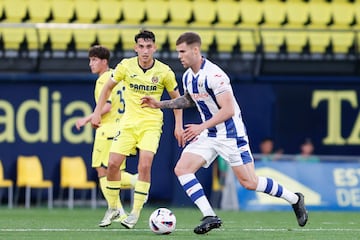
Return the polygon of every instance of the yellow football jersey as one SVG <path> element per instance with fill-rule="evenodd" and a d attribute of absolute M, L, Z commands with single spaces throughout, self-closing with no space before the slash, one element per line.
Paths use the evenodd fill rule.
<path fill-rule="evenodd" d="M 110 112 L 107 113 L 102 116 L 102 120 L 101 121 L 102 125 L 109 123 L 118 123 L 122 116 L 125 110 L 125 106 L 124 93 L 125 88 L 123 84 L 121 83 L 120 83 L 116 85 L 107 101 L 111 103 L 111 108 Z M 94 95 L 96 103 L 97 103 L 100 96 L 102 90 L 105 84 L 110 78 L 113 70 L 109 69 L 108 71 L 104 73 L 97 79 L 95 87 Z"/>
<path fill-rule="evenodd" d="M 158 124 L 162 126 L 163 114 L 160 109 L 144 108 L 141 105 L 141 98 L 146 95 L 151 96 L 159 101 L 165 88 L 169 92 L 176 90 L 178 85 L 174 73 L 169 66 L 157 60 L 156 59 L 153 66 L 145 71 L 139 66 L 137 57 L 124 59 L 117 66 L 113 73 L 112 79 L 117 82 L 123 82 L 126 90 L 124 92 L 124 99 L 126 99 L 126 109 L 122 120 L 120 124 L 125 125 L 129 124 L 133 125 L 140 122 L 143 124 L 144 122 L 148 125 Z"/>

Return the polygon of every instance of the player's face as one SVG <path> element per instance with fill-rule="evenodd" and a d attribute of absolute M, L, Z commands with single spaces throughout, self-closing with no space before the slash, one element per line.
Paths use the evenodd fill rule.
<path fill-rule="evenodd" d="M 99 74 L 105 71 L 106 71 L 107 67 L 107 61 L 105 59 L 101 59 L 97 57 L 90 57 L 89 60 L 89 65 L 91 69 L 91 72 L 95 74 Z"/>
<path fill-rule="evenodd" d="M 140 63 L 144 63 L 144 64 L 152 62 L 153 58 L 153 54 L 154 54 L 156 50 L 156 46 L 154 42 L 152 40 L 148 39 L 139 38 L 136 45 L 135 46 L 135 52 L 137 53 Z"/>
<path fill-rule="evenodd" d="M 197 59 L 196 56 L 196 51 L 193 46 L 188 45 L 184 42 L 176 46 L 176 50 L 178 53 L 178 57 L 180 61 L 184 68 L 188 68 L 193 66 Z"/>

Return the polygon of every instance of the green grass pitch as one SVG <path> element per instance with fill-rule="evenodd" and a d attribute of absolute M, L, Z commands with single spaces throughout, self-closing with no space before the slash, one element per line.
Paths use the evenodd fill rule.
<path fill-rule="evenodd" d="M 238 239 L 276 239 L 317 240 L 360 239 L 360 222 L 359 213 L 343 212 L 322 212 L 318 211 L 310 212 L 308 224 L 304 228 L 298 227 L 292 211 L 247 212 L 239 211 L 227 211 L 217 210 L 217 214 L 223 219 L 223 226 L 204 235 L 197 235 L 193 233 L 193 229 L 199 222 L 201 215 L 196 208 L 170 208 L 177 217 L 177 224 L 176 231 L 169 235 L 156 235 L 148 229 L 148 217 L 156 207 L 146 206 L 143 211 L 138 223 L 134 229 L 125 229 L 117 222 L 106 228 L 99 228 L 97 224 L 103 216 L 105 208 L 92 209 L 79 207 L 72 210 L 65 208 L 55 208 L 51 210 L 44 208 L 36 208 L 26 209 L 22 208 L 8 209 L 4 207 L 0 208 L 0 239 L 55 240 L 109 240 L 121 239 L 126 240 L 149 240 L 153 239 L 162 240 L 178 240 L 199 239 L 214 240 L 225 239 L 229 240 Z"/>

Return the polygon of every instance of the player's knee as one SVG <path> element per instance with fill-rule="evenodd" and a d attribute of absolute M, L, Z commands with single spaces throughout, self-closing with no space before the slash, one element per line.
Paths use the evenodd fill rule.
<path fill-rule="evenodd" d="M 188 171 L 185 171 L 187 170 L 183 168 L 178 166 L 175 166 L 174 171 L 174 172 L 177 177 L 184 175 L 188 173 Z"/>

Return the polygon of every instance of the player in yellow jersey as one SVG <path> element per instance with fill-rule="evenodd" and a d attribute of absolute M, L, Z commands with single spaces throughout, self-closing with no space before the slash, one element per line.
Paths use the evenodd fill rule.
<path fill-rule="evenodd" d="M 125 88 L 122 84 L 118 84 L 114 89 L 101 110 L 101 114 L 102 126 L 97 129 L 96 131 L 92 155 L 92 167 L 96 169 L 99 179 L 101 190 L 108 204 L 108 208 L 103 219 L 99 224 L 100 227 L 105 227 L 111 224 L 113 220 L 120 219 L 126 215 L 121 203 L 119 196 L 113 203 L 109 201 L 106 179 L 109 153 L 113 138 L 118 134 L 119 123 L 125 110 L 125 102 L 123 96 Z M 89 48 L 89 64 L 92 73 L 97 74 L 99 76 L 96 82 L 94 93 L 95 101 L 98 101 L 101 91 L 107 81 L 111 75 L 112 71 L 109 67 L 110 50 L 102 46 L 97 45 Z M 122 174 L 122 186 L 135 185 L 136 179 L 136 175 L 133 175 L 125 171 L 126 163 L 124 160 L 120 167 Z M 91 120 L 92 114 L 81 118 L 76 121 L 76 128 L 79 130 Z"/>
<path fill-rule="evenodd" d="M 108 180 L 108 188 L 112 196 L 119 196 L 120 180 L 124 177 L 117 170 L 134 147 L 139 148 L 138 176 L 138 180 L 135 185 L 134 198 L 134 202 L 132 210 L 128 217 L 120 223 L 127 228 L 133 228 L 137 222 L 142 208 L 147 199 L 150 187 L 151 173 L 151 168 L 154 156 L 158 148 L 160 137 L 162 132 L 163 118 L 163 112 L 159 109 L 141 108 L 141 97 L 149 95 L 159 100 L 166 89 L 172 99 L 180 96 L 174 72 L 166 65 L 158 60 L 154 59 L 153 55 L 156 51 L 155 36 L 153 32 L 145 30 L 141 30 L 135 37 L 135 45 L 134 49 L 138 56 L 122 60 L 114 71 L 112 76 L 105 85 L 93 114 L 91 121 L 92 125 L 96 128 L 101 126 L 101 110 L 105 104 L 112 90 L 117 84 L 122 82 L 125 86 L 126 90 L 124 96 L 126 100 L 126 110 L 120 124 L 120 134 L 115 138 L 110 151 L 110 155 L 107 178 Z M 175 127 L 174 134 L 180 146 L 184 144 L 182 136 L 183 132 L 182 113 L 182 109 L 174 110 L 175 122 Z"/>

